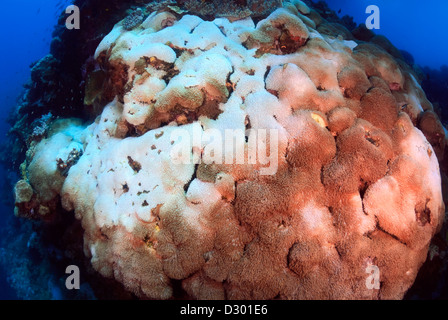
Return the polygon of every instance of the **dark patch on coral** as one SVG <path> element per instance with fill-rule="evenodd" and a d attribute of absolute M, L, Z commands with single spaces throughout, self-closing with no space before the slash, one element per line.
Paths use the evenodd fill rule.
<path fill-rule="evenodd" d="M 166 74 L 161 78 L 168 84 L 171 80 L 171 79 L 178 75 L 181 72 L 174 67 L 167 70 L 166 69 Z"/>
<path fill-rule="evenodd" d="M 264 1 L 266 0 L 230 0 L 226 1 L 216 0 L 209 0 L 205 1 L 201 0 L 178 0 L 177 3 L 181 8 L 188 11 L 189 13 L 196 14 L 206 19 L 212 20 L 216 17 L 226 17 L 230 19 L 241 19 L 249 16 L 258 17 L 266 16 L 277 8 L 282 6 L 281 0 Z"/>
<path fill-rule="evenodd" d="M 142 168 L 140 163 L 132 159 L 133 158 L 129 156 L 127 157 L 129 166 L 134 170 L 134 172 L 138 173 L 141 169 Z"/>
<path fill-rule="evenodd" d="M 198 109 L 198 114 L 199 116 L 203 115 L 208 118 L 215 120 L 219 117 L 218 116 L 222 113 L 222 111 L 219 107 L 219 101 L 215 100 L 206 100 L 204 104 Z"/>
<path fill-rule="evenodd" d="M 114 99 L 116 97 L 118 97 L 119 101 L 123 102 L 123 98 L 125 94 L 131 90 L 131 88 L 128 84 L 128 67 L 125 63 L 112 61 L 112 64 L 104 54 L 99 56 L 99 60 L 105 62 L 101 63 L 103 69 L 106 74 L 107 82 L 103 85 L 102 102 L 103 106 Z"/>
<path fill-rule="evenodd" d="M 363 200 L 366 192 L 370 184 L 362 179 L 360 179 L 358 190 L 359 190 L 359 194 L 362 201 Z"/>
<path fill-rule="evenodd" d="M 65 160 L 61 159 L 62 158 L 57 159 L 57 168 L 61 174 L 65 177 L 67 177 L 69 172 L 70 168 L 78 162 L 81 157 L 83 153 L 83 151 L 81 150 L 73 149 L 69 154 Z"/>
<path fill-rule="evenodd" d="M 365 135 L 365 139 L 375 146 L 376 147 L 380 146 L 379 145 L 379 139 L 372 136 L 370 132 L 371 131 L 366 131 Z"/>
<path fill-rule="evenodd" d="M 427 199 L 426 203 L 416 207 L 415 210 L 416 220 L 419 226 L 424 226 L 428 223 L 431 223 L 431 212 L 427 205 L 429 201 L 429 199 Z"/>
<path fill-rule="evenodd" d="M 195 167 L 194 172 L 191 178 L 184 186 L 184 190 L 185 194 L 187 192 L 190 185 L 192 181 L 196 179 L 197 177 L 197 173 L 199 166 L 199 164 L 195 164 Z"/>
<path fill-rule="evenodd" d="M 129 187 L 127 183 L 123 184 L 125 185 L 122 185 L 123 192 L 125 193 L 129 192 Z"/>
<path fill-rule="evenodd" d="M 280 50 L 283 54 L 290 54 L 295 52 L 306 43 L 307 39 L 306 39 L 299 37 L 293 37 L 287 29 L 283 29 L 281 32 L 280 38 L 278 40 L 278 46 Z"/>
<path fill-rule="evenodd" d="M 86 83 L 85 92 L 84 105 L 93 105 L 97 100 L 101 100 L 101 97 L 105 83 L 107 78 L 107 74 L 102 70 L 95 70 L 88 75 Z"/>

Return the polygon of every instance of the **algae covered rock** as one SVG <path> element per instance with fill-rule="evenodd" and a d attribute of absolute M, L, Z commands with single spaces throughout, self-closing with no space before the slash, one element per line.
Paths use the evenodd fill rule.
<path fill-rule="evenodd" d="M 24 180 L 21 180 L 16 183 L 14 190 L 15 198 L 15 202 L 18 203 L 25 203 L 30 201 L 33 195 L 33 190 L 31 186 L 28 182 Z"/>

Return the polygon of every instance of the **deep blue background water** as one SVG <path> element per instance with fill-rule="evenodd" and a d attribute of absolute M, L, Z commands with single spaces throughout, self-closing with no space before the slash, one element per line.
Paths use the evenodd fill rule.
<path fill-rule="evenodd" d="M 341 9 L 340 16 L 349 15 L 354 17 L 355 22 L 360 23 L 364 23 L 369 14 L 365 13 L 367 6 L 372 5 L 377 5 L 380 10 L 380 30 L 374 30 L 376 34 L 381 34 L 385 36 L 399 49 L 405 50 L 411 53 L 414 57 L 417 64 L 437 69 L 444 64 L 448 66 L 448 39 L 447 30 L 448 0 L 430 0 L 426 1 L 416 0 L 326 0 L 330 7 L 337 12 Z"/>
<path fill-rule="evenodd" d="M 48 53 L 51 39 L 51 35 L 54 26 L 60 13 L 64 12 L 66 5 L 71 1 L 65 0 L 15 0 L 13 1 L 2 1 L 0 7 L 0 43 L 2 44 L 0 64 L 0 92 L 2 113 L 0 111 L 0 120 L 2 124 L 7 115 L 7 111 L 15 104 L 15 100 L 22 90 L 22 86 L 29 78 L 30 74 L 29 65 L 33 62 L 41 58 Z M 0 126 L 1 134 L 5 132 L 5 126 Z"/>
<path fill-rule="evenodd" d="M 66 0 L 15 0 L 13 1 L 2 1 L 0 7 L 0 41 L 1 45 L 0 54 L 0 140 L 3 140 L 9 128 L 6 122 L 9 110 L 16 105 L 16 100 L 23 90 L 23 84 L 29 80 L 30 76 L 29 65 L 49 53 L 52 30 L 61 12 L 64 12 L 70 1 Z M 13 299 L 17 298 L 7 283 L 2 264 L 0 262 L 0 299 Z M 4 223 L 13 215 L 13 208 L 0 201 L 0 228 L 4 227 Z M 5 168 L 0 166 L 0 178 L 3 183 L 7 183 Z"/>
<path fill-rule="evenodd" d="M 30 78 L 29 64 L 45 56 L 49 51 L 52 31 L 58 17 L 72 1 L 66 0 L 15 0 L 13 1 L 2 1 L 0 7 L 0 41 L 1 45 L 0 54 L 0 140 L 4 139 L 9 126 L 4 122 L 10 109 L 15 106 L 16 100 L 21 93 L 23 84 Z M 437 68 L 444 64 L 448 64 L 448 38 L 446 34 L 446 17 L 448 13 L 448 0 L 431 0 L 427 1 L 411 0 L 327 0 L 329 6 L 337 12 L 341 8 L 340 17 L 346 14 L 354 16 L 356 23 L 363 23 L 368 15 L 364 11 L 369 4 L 378 5 L 381 11 L 381 29 L 375 32 L 387 36 L 395 46 L 411 53 L 419 65 Z M 17 298 L 7 284 L 0 262 L 0 299 L 12 299 Z M 13 208 L 0 201 L 0 228 L 4 227 L 4 223 L 13 213 Z M 0 167 L 0 178 L 5 184 L 5 169 Z"/>

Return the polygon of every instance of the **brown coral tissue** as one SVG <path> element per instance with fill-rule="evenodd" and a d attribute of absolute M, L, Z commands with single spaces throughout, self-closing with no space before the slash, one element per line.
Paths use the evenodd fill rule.
<path fill-rule="evenodd" d="M 260 19 L 219 17 L 212 21 L 172 6 L 148 14 L 143 21 L 138 13 L 117 24 L 98 46 L 95 56 L 102 70 L 108 70 L 98 96 L 110 98 L 95 121 L 85 127 L 66 120 L 30 150 L 29 184 L 42 205 L 59 199 L 65 211 L 74 211 L 84 230 L 84 252 L 96 271 L 123 284 L 124 288 L 141 298 L 160 299 L 177 298 L 174 286 L 180 283 L 185 295 L 195 299 L 401 299 L 413 283 L 426 258 L 432 237 L 440 230 L 444 217 L 439 161 L 443 158 L 446 136 L 445 131 L 411 68 L 374 43 L 353 40 L 343 28 L 332 25 L 302 1 L 291 0 Z M 278 134 L 276 153 L 270 153 L 278 165 L 274 173 L 262 174 L 266 164 L 262 160 L 226 163 L 202 161 L 208 147 L 203 143 L 185 150 L 189 162 L 173 162 L 173 152 L 180 146 L 175 134 L 180 130 L 189 137 L 213 131 L 224 133 L 227 129 L 248 131 L 242 146 L 246 152 L 256 130 L 275 130 Z M 56 164 L 55 159 L 67 159 L 67 153 L 72 161 Z"/>

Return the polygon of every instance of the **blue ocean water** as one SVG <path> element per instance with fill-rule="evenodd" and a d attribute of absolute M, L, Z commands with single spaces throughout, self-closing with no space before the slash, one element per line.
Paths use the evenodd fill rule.
<path fill-rule="evenodd" d="M 15 107 L 17 99 L 23 90 L 23 85 L 30 79 L 30 64 L 45 56 L 49 51 L 54 26 L 71 1 L 67 0 L 16 0 L 14 1 L 3 1 L 1 8 L 2 15 L 0 21 L 1 30 L 0 39 L 2 46 L 0 64 L 1 71 L 0 78 L 0 141 L 4 139 L 9 129 L 6 119 L 11 108 Z M 368 15 L 365 12 L 367 5 L 376 4 L 381 9 L 381 28 L 375 32 L 385 35 L 398 48 L 410 52 L 414 57 L 417 64 L 437 69 L 444 65 L 448 65 L 448 39 L 445 28 L 448 11 L 448 1 L 442 0 L 433 0 L 426 3 L 416 0 L 397 0 L 393 1 L 381 0 L 327 0 L 328 5 L 342 17 L 347 14 L 353 16 L 356 23 L 363 23 Z M 6 278 L 7 273 L 0 262 L 0 299 L 17 299 L 18 297 L 8 284 Z M 0 229 L 5 227 L 5 222 L 13 216 L 13 204 L 5 200 L 11 199 L 12 189 L 10 195 L 4 195 L 5 201 L 0 201 Z M 3 182 L 7 184 L 9 172 L 6 168 L 0 167 L 0 176 Z"/>
<path fill-rule="evenodd" d="M 63 13 L 70 1 L 66 0 L 17 0 L 15 1 L 2 1 L 1 9 L 0 27 L 2 31 L 0 35 L 0 40 L 2 44 L 0 64 L 1 71 L 0 78 L 0 141 L 4 139 L 10 127 L 6 122 L 9 111 L 16 105 L 17 99 L 23 91 L 23 85 L 30 79 L 30 64 L 40 59 L 49 52 L 53 29 L 61 13 Z M 13 214 L 12 204 L 6 200 L 11 199 L 12 189 L 10 195 L 4 195 L 0 202 L 0 229 L 4 228 L 4 224 Z M 6 272 L 0 262 L 0 299 L 17 299 L 16 295 L 6 281 Z M 0 165 L 0 178 L 3 183 L 8 183 L 8 169 Z"/>
<path fill-rule="evenodd" d="M 65 8 L 70 1 L 64 0 L 16 0 L 18 1 L 2 2 L 2 16 L 0 20 L 0 26 L 3 31 L 0 35 L 0 40 L 2 44 L 0 67 L 2 71 L 0 78 L 0 95 L 2 98 L 2 105 L 3 111 L 7 110 L 15 104 L 16 99 L 21 92 L 24 83 L 29 79 L 30 73 L 29 65 L 39 59 L 49 52 L 53 29 L 60 14 L 64 12 Z M 7 114 L 5 111 L 0 114 L 0 120 L 2 125 Z M 5 133 L 6 127 L 1 126 L 1 134 Z"/>
<path fill-rule="evenodd" d="M 355 22 L 360 23 L 364 23 L 369 14 L 366 14 L 366 8 L 371 5 L 376 5 L 380 10 L 380 29 L 374 32 L 386 36 L 398 49 L 407 51 L 413 55 L 415 62 L 421 66 L 428 66 L 434 69 L 438 69 L 443 65 L 448 65 L 448 37 L 446 33 L 446 17 L 448 13 L 448 1 L 442 0 L 433 0 L 425 2 L 418 0 L 330 0 L 326 1 L 331 8 L 337 12 L 340 10 L 339 16 L 348 15 L 353 17 Z"/>

